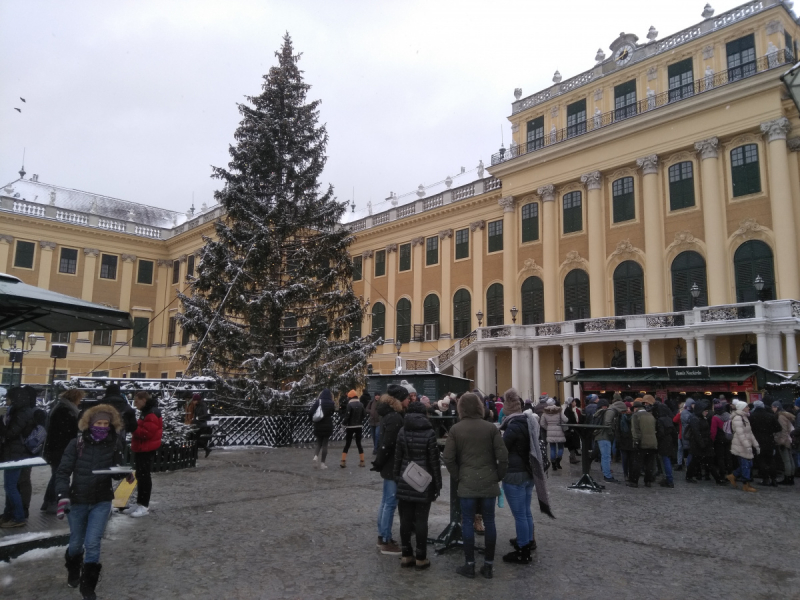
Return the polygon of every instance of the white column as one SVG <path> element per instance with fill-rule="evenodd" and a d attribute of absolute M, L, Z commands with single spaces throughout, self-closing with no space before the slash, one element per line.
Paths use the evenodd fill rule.
<path fill-rule="evenodd" d="M 757 345 L 758 361 L 758 365 L 768 369 L 769 358 L 768 355 L 769 354 L 767 336 L 765 332 L 757 332 Z"/>
<path fill-rule="evenodd" d="M 651 367 L 650 351 L 649 344 L 649 340 L 641 340 L 642 367 Z"/>
<path fill-rule="evenodd" d="M 626 341 L 626 367 L 631 368 L 635 367 L 634 342 L 635 341 Z"/>
<path fill-rule="evenodd" d="M 512 349 L 512 363 L 511 368 L 512 372 L 511 376 L 512 380 L 512 387 L 516 389 L 519 394 L 524 393 L 523 382 L 523 371 L 522 348 L 515 346 Z"/>
<path fill-rule="evenodd" d="M 697 360 L 695 350 L 695 340 L 692 338 L 688 338 L 684 341 L 686 342 L 687 356 L 687 366 L 697 366 Z"/>
<path fill-rule="evenodd" d="M 562 347 L 562 369 L 563 377 L 565 378 L 571 375 L 570 356 L 570 345 L 565 343 Z M 564 396 L 562 400 L 572 395 L 572 384 L 564 381 L 563 388 L 563 392 Z"/>
<path fill-rule="evenodd" d="M 785 370 L 791 372 L 798 372 L 798 361 L 795 337 L 795 331 L 785 332 L 786 363 Z"/>
<path fill-rule="evenodd" d="M 477 360 L 475 376 L 475 386 L 485 393 L 488 393 L 487 388 L 486 373 L 487 351 L 483 348 L 479 348 L 477 352 Z"/>
<path fill-rule="evenodd" d="M 531 348 L 532 356 L 533 383 L 532 386 L 532 395 L 531 399 L 537 399 L 541 393 L 541 378 L 540 365 L 539 346 L 534 346 Z"/>
<path fill-rule="evenodd" d="M 707 337 L 706 340 L 707 366 L 713 366 L 717 364 L 716 355 L 716 337 Z"/>
<path fill-rule="evenodd" d="M 496 352 L 492 350 L 487 350 L 487 357 L 485 362 L 486 372 L 487 389 L 485 391 L 486 394 L 497 393 L 496 388 Z"/>
<path fill-rule="evenodd" d="M 697 366 L 708 366 L 707 343 L 705 336 L 697 336 Z"/>
<path fill-rule="evenodd" d="M 572 366 L 573 370 L 580 368 L 580 344 L 572 344 Z M 579 383 L 574 383 L 576 384 L 572 384 L 570 396 L 575 396 L 579 395 Z"/>
<path fill-rule="evenodd" d="M 767 334 L 769 353 L 768 357 L 769 363 L 769 368 L 774 369 L 780 369 L 783 364 L 783 355 L 781 347 L 781 341 L 779 332 Z"/>
<path fill-rule="evenodd" d="M 458 377 L 464 377 L 463 359 L 457 359 L 453 361 L 453 374 Z"/>

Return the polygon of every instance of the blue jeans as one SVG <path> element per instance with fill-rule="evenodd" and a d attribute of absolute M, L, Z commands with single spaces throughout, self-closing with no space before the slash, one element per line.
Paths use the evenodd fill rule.
<path fill-rule="evenodd" d="M 6 498 L 5 509 L 4 514 L 9 515 L 14 521 L 21 522 L 25 521 L 24 509 L 21 495 L 18 489 L 18 482 L 23 469 L 8 469 L 4 471 L 4 491 Z"/>
<path fill-rule="evenodd" d="M 503 483 L 503 489 L 510 509 L 514 518 L 517 537 L 517 545 L 521 547 L 531 542 L 533 538 L 534 526 L 531 509 L 531 504 L 534 485 L 533 479 L 524 484 L 518 485 Z"/>
<path fill-rule="evenodd" d="M 752 480 L 751 475 L 752 460 L 743 458 L 741 457 L 737 457 L 739 462 L 739 467 L 733 471 L 733 475 L 737 478 L 741 478 L 744 482 L 748 482 Z"/>
<path fill-rule="evenodd" d="M 563 454 L 564 448 L 564 443 L 549 443 L 550 451 L 550 460 L 553 461 L 557 458 L 561 458 Z"/>
<path fill-rule="evenodd" d="M 385 542 L 389 542 L 392 538 L 392 529 L 394 513 L 397 506 L 397 500 L 396 496 L 397 488 L 397 484 L 395 480 L 391 479 L 383 479 L 383 493 L 378 513 L 378 533 Z"/>
<path fill-rule="evenodd" d="M 80 504 L 72 505 L 68 514 L 70 529 L 69 551 L 70 556 L 75 556 L 81 553 L 85 549 L 84 563 L 98 563 L 100 556 L 101 542 L 111 511 L 111 500 L 94 504 Z"/>
<path fill-rule="evenodd" d="M 677 452 L 677 456 L 678 466 L 682 465 L 683 463 L 683 441 L 681 437 L 678 437 Z"/>
<path fill-rule="evenodd" d="M 669 456 L 661 456 L 662 460 L 665 477 L 668 483 L 673 483 L 673 479 L 672 464 L 671 460 Z"/>
<path fill-rule="evenodd" d="M 373 453 L 376 453 L 378 448 L 379 442 L 379 432 L 380 426 L 371 426 L 371 430 L 373 439 Z"/>
<path fill-rule="evenodd" d="M 601 455 L 601 469 L 604 477 L 608 479 L 613 477 L 611 470 L 611 442 L 606 440 L 600 440 L 597 442 Z"/>
<path fill-rule="evenodd" d="M 496 496 L 487 498 L 459 498 L 462 514 L 462 537 L 466 563 L 474 563 L 474 540 L 475 536 L 474 529 L 474 520 L 478 503 L 480 503 L 482 510 L 482 516 L 485 529 L 485 550 L 484 557 L 486 563 L 493 563 L 497 536 L 495 522 L 495 511 Z"/>

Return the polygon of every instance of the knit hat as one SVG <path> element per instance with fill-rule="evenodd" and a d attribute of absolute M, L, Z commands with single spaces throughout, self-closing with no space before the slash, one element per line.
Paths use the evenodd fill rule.
<path fill-rule="evenodd" d="M 546 406 L 554 406 L 555 404 L 555 400 L 552 398 L 548 398 L 546 402 Z"/>
<path fill-rule="evenodd" d="M 428 406 L 430 406 L 430 399 L 426 396 L 424 395 L 420 397 L 420 401 L 423 405 Z"/>
<path fill-rule="evenodd" d="M 620 393 L 619 392 L 615 392 L 613 395 L 613 400 L 614 402 L 618 401 L 622 401 L 622 397 Z"/>
<path fill-rule="evenodd" d="M 590 394 L 587 396 L 587 400 L 590 402 L 594 402 L 598 401 L 599 398 L 597 394 Z"/>
<path fill-rule="evenodd" d="M 443 399 L 438 401 L 437 404 L 438 408 L 440 411 L 444 411 L 448 410 L 450 403 L 450 401 L 449 396 L 445 396 Z"/>
<path fill-rule="evenodd" d="M 633 406 L 634 409 L 642 408 L 644 405 L 641 400 L 636 399 L 638 400 L 634 401 Z"/>
<path fill-rule="evenodd" d="M 716 413 L 720 413 L 724 412 L 726 404 L 728 404 L 726 402 L 718 399 L 714 402 L 713 406 L 714 410 Z"/>
<path fill-rule="evenodd" d="M 624 403 L 628 409 L 631 409 L 633 407 L 633 403 L 630 401 L 625 401 Z"/>
<path fill-rule="evenodd" d="M 358 393 L 354 390 L 350 390 L 347 395 L 348 398 L 356 398 L 358 397 Z"/>
<path fill-rule="evenodd" d="M 105 395 L 119 395 L 121 392 L 120 386 L 117 384 L 113 383 L 108 385 L 105 391 Z"/>
<path fill-rule="evenodd" d="M 407 409 L 407 413 L 426 413 L 426 407 L 423 403 L 419 402 L 413 402 L 415 403 L 410 403 Z"/>
<path fill-rule="evenodd" d="M 415 394 L 417 393 L 415 389 L 412 384 L 411 384 L 406 380 L 402 380 L 400 384 L 403 387 L 407 390 L 407 394 L 409 395 L 413 393 Z"/>
<path fill-rule="evenodd" d="M 191 400 L 193 401 L 198 400 L 196 401 L 200 401 L 202 398 L 200 393 L 195 392 L 195 393 L 192 394 Z"/>
<path fill-rule="evenodd" d="M 764 408 L 765 406 L 763 401 L 759 400 L 756 401 L 752 403 L 754 409 L 755 408 Z"/>
<path fill-rule="evenodd" d="M 655 399 L 652 395 L 648 394 L 647 394 L 643 396 L 642 401 L 643 403 L 652 405 L 655 404 Z"/>
<path fill-rule="evenodd" d="M 772 409 L 773 408 L 777 408 L 780 410 L 784 409 L 783 408 L 783 406 L 781 402 L 777 400 L 771 404 Z"/>
<path fill-rule="evenodd" d="M 745 402 L 738 400 L 733 400 L 733 405 L 737 411 L 742 411 L 748 408 L 748 406 Z"/>
<path fill-rule="evenodd" d="M 324 388 L 320 393 L 319 397 L 320 401 L 325 400 L 333 401 L 333 397 L 331 392 L 328 388 Z"/>
<path fill-rule="evenodd" d="M 409 393 L 406 387 L 402 385 L 390 384 L 387 388 L 387 394 L 391 396 L 401 402 L 408 398 Z"/>
<path fill-rule="evenodd" d="M 608 400 L 604 399 L 601 399 L 597 401 L 598 409 L 601 408 L 610 406 Z"/>
<path fill-rule="evenodd" d="M 104 411 L 93 412 L 89 417 L 89 423 L 91 427 L 94 423 L 100 420 L 106 420 L 110 423 L 112 419 L 111 413 Z"/>
<path fill-rule="evenodd" d="M 504 415 L 516 414 L 522 412 L 522 405 L 521 400 L 515 388 L 510 388 L 505 392 L 504 397 L 505 402 L 503 406 Z"/>

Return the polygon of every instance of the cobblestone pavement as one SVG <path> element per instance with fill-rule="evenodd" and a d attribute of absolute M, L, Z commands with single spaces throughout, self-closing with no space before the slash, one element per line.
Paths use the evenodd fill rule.
<path fill-rule="evenodd" d="M 400 570 L 398 558 L 381 555 L 376 549 L 376 513 L 381 494 L 380 475 L 358 467 L 357 456 L 351 451 L 347 469 L 339 469 L 340 446 L 333 446 L 328 459 L 330 470 L 312 469 L 312 450 L 302 448 L 217 450 L 194 469 L 155 475 L 150 516 L 140 519 L 113 515 L 102 547 L 103 574 L 98 590 L 100 599 L 314 599 L 318 598 L 413 599 L 488 597 L 618 599 L 767 599 L 800 598 L 800 562 L 798 558 L 800 487 L 761 488 L 754 495 L 704 482 L 691 486 L 678 477 L 673 491 L 659 487 L 634 489 L 611 484 L 602 495 L 568 490 L 567 485 L 578 479 L 578 466 L 551 474 L 548 481 L 556 521 L 534 513 L 538 549 L 530 566 L 504 565 L 499 555 L 508 551 L 507 539 L 515 535 L 509 508 L 497 509 L 498 549 L 494 580 L 467 580 L 453 573 L 464 557 L 458 549 L 437 557 L 431 551 L 432 569 L 422 572 Z M 62 548 L 35 551 L 0 566 L 0 598 L 57 600 L 80 597 L 77 591 L 66 587 Z M 448 523 L 448 505 L 441 499 L 431 509 L 430 534 L 436 536 Z M 37 491 L 43 487 L 42 474 L 33 480 Z M 395 518 L 395 538 L 399 540 L 399 519 Z"/>

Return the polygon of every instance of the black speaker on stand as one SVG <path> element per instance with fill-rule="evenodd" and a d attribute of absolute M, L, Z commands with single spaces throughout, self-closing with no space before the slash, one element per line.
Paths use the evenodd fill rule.
<path fill-rule="evenodd" d="M 67 357 L 68 345 L 64 344 L 51 344 L 51 350 L 50 357 L 53 358 L 53 368 L 51 372 L 50 383 L 50 392 L 51 400 L 55 400 L 54 380 L 56 368 L 56 361 L 59 359 L 63 359 Z"/>

